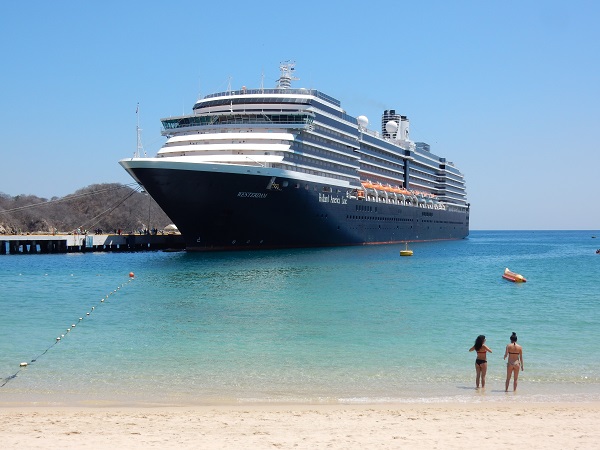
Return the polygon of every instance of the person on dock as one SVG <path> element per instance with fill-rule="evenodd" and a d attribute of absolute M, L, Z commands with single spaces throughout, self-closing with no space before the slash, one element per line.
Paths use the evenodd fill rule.
<path fill-rule="evenodd" d="M 484 335 L 479 335 L 476 339 L 473 347 L 470 348 L 469 351 L 476 351 L 477 355 L 475 363 L 476 375 L 476 388 L 480 388 L 480 381 L 481 383 L 481 387 L 485 389 L 485 378 L 487 370 L 487 352 L 492 353 L 492 351 L 485 343 L 486 339 Z"/>
<path fill-rule="evenodd" d="M 505 392 L 507 392 L 511 377 L 514 373 L 513 390 L 515 392 L 517 388 L 518 378 L 520 370 L 524 370 L 522 350 L 522 346 L 517 343 L 517 336 L 514 331 L 510 337 L 511 343 L 506 346 L 504 357 L 505 361 L 508 355 L 507 368 L 507 374 L 505 386 Z"/>

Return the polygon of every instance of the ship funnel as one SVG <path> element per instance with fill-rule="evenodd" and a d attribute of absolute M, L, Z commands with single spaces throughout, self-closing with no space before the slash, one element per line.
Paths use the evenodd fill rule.
<path fill-rule="evenodd" d="M 382 115 L 382 134 L 385 139 L 409 140 L 409 121 L 407 117 L 396 113 L 396 110 L 385 110 Z"/>
<path fill-rule="evenodd" d="M 405 116 L 401 116 L 400 131 L 399 136 L 398 134 L 397 138 L 400 139 L 408 141 L 410 139 L 409 132 L 409 119 Z"/>
<path fill-rule="evenodd" d="M 381 126 L 383 137 L 389 139 L 396 139 L 396 133 L 398 129 L 398 125 L 401 121 L 401 116 L 395 112 L 397 111 L 393 110 L 386 110 L 383 112 Z M 394 122 L 396 125 L 395 130 L 392 124 L 388 127 L 389 122 Z"/>

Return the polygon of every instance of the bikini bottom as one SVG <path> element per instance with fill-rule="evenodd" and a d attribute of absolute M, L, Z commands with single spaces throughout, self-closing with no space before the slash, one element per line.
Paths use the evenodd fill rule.
<path fill-rule="evenodd" d="M 487 360 L 480 359 L 476 359 L 476 361 L 475 361 L 477 365 L 481 365 L 487 363 Z"/>

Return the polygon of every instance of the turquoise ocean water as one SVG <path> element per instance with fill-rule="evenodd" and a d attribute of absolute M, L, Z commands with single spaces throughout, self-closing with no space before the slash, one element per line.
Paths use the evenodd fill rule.
<path fill-rule="evenodd" d="M 414 257 L 399 257 L 401 245 L 206 254 L 154 252 L 0 256 L 0 386 L 0 405 L 26 404 L 51 405 L 102 405 L 250 403 L 254 402 L 357 403 L 472 401 L 600 401 L 600 255 L 594 254 L 600 243 L 593 231 L 474 231 L 467 240 L 412 244 Z M 525 368 L 516 394 L 504 393 L 505 365 L 502 357 L 512 331 L 516 331 L 524 348 Z M 474 390 L 474 353 L 468 352 L 478 334 L 485 334 L 493 353 L 489 357 L 486 391 Z M 524 275 L 529 282 L 515 285 L 501 278 L 505 266 Z"/>

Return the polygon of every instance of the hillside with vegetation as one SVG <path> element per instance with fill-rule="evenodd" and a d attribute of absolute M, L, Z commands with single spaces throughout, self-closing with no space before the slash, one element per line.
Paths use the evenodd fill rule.
<path fill-rule="evenodd" d="M 76 231 L 92 233 L 97 232 L 112 233 L 117 231 L 138 233 L 147 230 L 162 230 L 172 222 L 154 200 L 136 185 L 126 185 L 114 183 L 90 185 L 64 197 L 42 198 L 32 195 L 18 195 L 14 197 L 0 193 L 0 234 L 53 233 L 72 233 Z"/>

